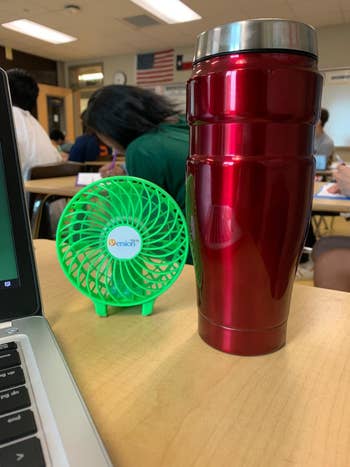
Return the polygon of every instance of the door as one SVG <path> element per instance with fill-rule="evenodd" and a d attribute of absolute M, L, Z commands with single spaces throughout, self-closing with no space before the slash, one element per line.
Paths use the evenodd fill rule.
<path fill-rule="evenodd" d="M 74 120 L 73 111 L 73 98 L 71 89 L 43 84 L 39 84 L 39 94 L 37 102 L 37 115 L 40 123 L 48 134 L 49 134 L 52 129 L 60 129 L 66 136 L 66 142 L 74 142 L 75 138 Z"/>

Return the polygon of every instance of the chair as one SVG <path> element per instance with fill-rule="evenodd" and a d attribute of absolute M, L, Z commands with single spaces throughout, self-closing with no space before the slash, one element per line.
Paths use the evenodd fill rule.
<path fill-rule="evenodd" d="M 314 227 L 315 233 L 317 240 L 321 235 L 321 228 L 323 224 L 323 228 L 324 226 L 325 231 L 330 231 L 333 229 L 334 223 L 334 219 L 335 217 L 340 215 L 340 212 L 320 211 L 313 211 L 312 216 L 312 222 Z M 326 218 L 327 218 L 330 217 L 330 223 L 328 223 Z"/>
<path fill-rule="evenodd" d="M 60 196 L 49 194 L 44 195 L 36 194 L 30 194 L 28 206 L 31 220 L 32 234 L 33 238 L 54 238 L 57 224 L 60 215 L 66 203 L 66 198 Z M 64 177 L 77 175 L 83 168 L 82 164 L 71 162 L 62 162 L 32 167 L 29 173 L 29 180 L 48 178 Z M 55 213 L 52 208 L 55 201 L 59 201 L 56 205 Z"/>

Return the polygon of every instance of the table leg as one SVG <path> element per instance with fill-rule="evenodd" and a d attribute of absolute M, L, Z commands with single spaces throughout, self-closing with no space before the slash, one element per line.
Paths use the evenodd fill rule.
<path fill-rule="evenodd" d="M 33 206 L 31 217 L 31 222 L 32 238 L 34 239 L 39 237 L 39 234 L 42 216 L 43 210 L 45 203 L 50 196 L 52 196 L 53 195 L 49 195 L 37 194 L 34 201 Z"/>

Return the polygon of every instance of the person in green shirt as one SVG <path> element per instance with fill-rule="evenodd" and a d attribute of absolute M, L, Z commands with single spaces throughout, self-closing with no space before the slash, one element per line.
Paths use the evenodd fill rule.
<path fill-rule="evenodd" d="M 151 181 L 167 191 L 176 201 L 185 215 L 185 181 L 186 161 L 189 151 L 189 129 L 184 117 L 179 115 L 174 106 L 167 99 L 148 90 L 129 85 L 109 85 L 98 90 L 90 97 L 84 120 L 87 126 L 93 129 L 100 140 L 115 150 L 125 154 L 126 162 L 126 172 L 118 165 L 108 164 L 100 169 L 102 176 L 120 175 L 124 173 Z"/>

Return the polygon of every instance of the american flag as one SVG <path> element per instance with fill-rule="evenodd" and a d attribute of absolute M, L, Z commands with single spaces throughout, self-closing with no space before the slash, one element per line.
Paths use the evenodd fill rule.
<path fill-rule="evenodd" d="M 171 82 L 173 80 L 174 68 L 174 49 L 154 53 L 138 54 L 137 57 L 137 66 L 136 81 L 137 85 L 144 86 L 167 83 Z"/>

